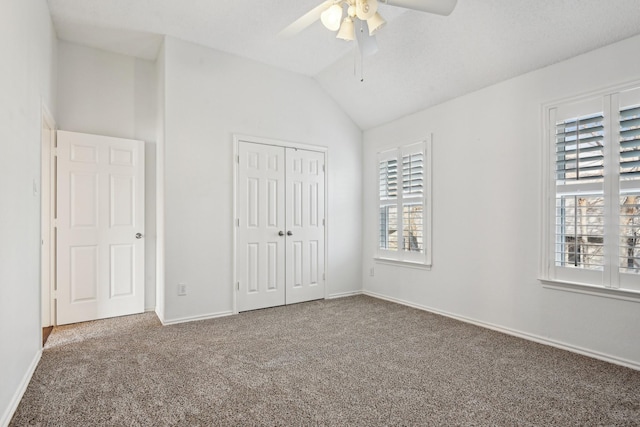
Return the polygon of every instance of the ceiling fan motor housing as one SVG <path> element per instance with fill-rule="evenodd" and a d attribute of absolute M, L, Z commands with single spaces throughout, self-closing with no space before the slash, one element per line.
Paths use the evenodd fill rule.
<path fill-rule="evenodd" d="M 376 0 L 356 0 L 356 14 L 359 19 L 363 21 L 369 19 L 374 16 L 377 11 L 378 5 Z"/>

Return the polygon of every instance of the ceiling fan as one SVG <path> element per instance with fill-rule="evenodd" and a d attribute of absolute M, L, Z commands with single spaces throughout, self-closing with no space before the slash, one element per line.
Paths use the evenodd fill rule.
<path fill-rule="evenodd" d="M 327 0 L 308 12 L 281 31 L 280 35 L 286 37 L 294 35 L 308 27 L 319 19 L 325 27 L 331 31 L 337 31 L 336 38 L 349 41 L 357 40 L 362 54 L 366 56 L 376 52 L 377 46 L 374 35 L 387 23 L 378 12 L 378 2 L 392 6 L 446 16 L 450 14 L 457 4 L 457 0 Z"/>

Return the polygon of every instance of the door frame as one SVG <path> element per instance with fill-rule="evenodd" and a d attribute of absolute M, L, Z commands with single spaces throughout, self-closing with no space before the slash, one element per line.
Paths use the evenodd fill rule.
<path fill-rule="evenodd" d="M 41 149 L 40 206 L 41 226 L 40 235 L 41 239 L 40 252 L 41 308 L 41 327 L 56 326 L 55 299 L 56 279 L 55 275 L 56 255 L 55 219 L 56 197 L 55 175 L 56 124 L 47 106 L 42 102 L 41 107 Z M 45 130 L 49 132 L 49 137 L 45 138 Z"/>
<path fill-rule="evenodd" d="M 328 233 L 330 221 L 328 214 L 328 173 L 329 169 L 328 158 L 328 147 L 266 138 L 246 135 L 242 134 L 233 134 L 233 191 L 232 195 L 233 199 L 232 203 L 233 209 L 231 221 L 233 232 L 232 247 L 233 261 L 232 265 L 233 271 L 232 275 L 233 279 L 231 285 L 233 300 L 233 314 L 238 314 L 237 301 L 238 290 L 237 269 L 237 243 L 238 233 L 237 198 L 239 175 L 239 147 L 241 142 L 275 146 L 285 148 L 299 149 L 323 153 L 324 157 L 324 163 L 325 167 L 324 176 L 324 216 L 325 220 L 324 233 L 324 255 L 325 259 L 324 294 L 324 299 L 328 298 L 329 271 L 328 250 Z"/>

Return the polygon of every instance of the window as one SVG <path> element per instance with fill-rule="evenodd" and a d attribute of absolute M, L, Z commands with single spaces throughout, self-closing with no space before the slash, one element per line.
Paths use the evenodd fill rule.
<path fill-rule="evenodd" d="M 640 87 L 609 93 L 581 101 L 564 103 L 548 107 L 548 140 L 547 147 L 549 166 L 549 197 L 546 233 L 544 279 L 640 292 Z"/>
<path fill-rule="evenodd" d="M 378 222 L 379 226 L 378 243 L 378 259 L 409 262 L 430 265 L 431 254 L 430 206 L 430 140 L 378 153 L 379 189 L 379 205 Z"/>

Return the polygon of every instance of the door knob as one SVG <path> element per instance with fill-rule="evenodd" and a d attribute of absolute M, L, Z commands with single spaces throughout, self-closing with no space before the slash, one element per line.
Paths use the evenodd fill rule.
<path fill-rule="evenodd" d="M 282 231 L 279 231 L 278 234 L 279 236 L 283 236 L 286 234 Z"/>
<path fill-rule="evenodd" d="M 140 239 L 144 236 L 140 233 L 136 233 L 136 236 L 135 234 L 136 239 Z"/>
<path fill-rule="evenodd" d="M 287 231 L 287 236 L 292 236 L 293 235 L 292 231 Z"/>

